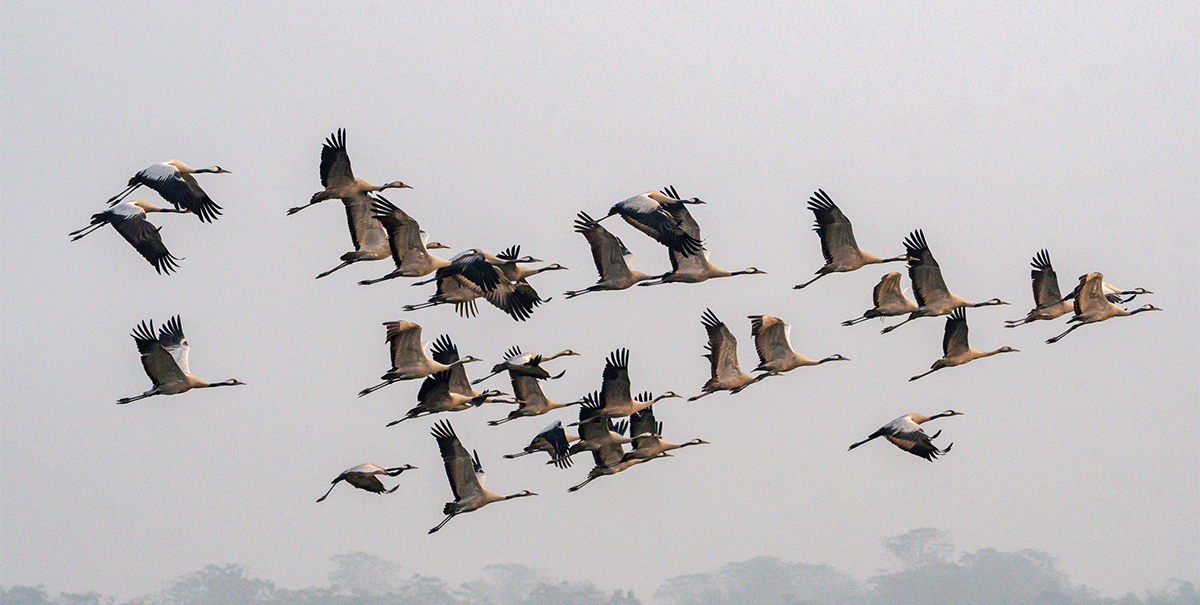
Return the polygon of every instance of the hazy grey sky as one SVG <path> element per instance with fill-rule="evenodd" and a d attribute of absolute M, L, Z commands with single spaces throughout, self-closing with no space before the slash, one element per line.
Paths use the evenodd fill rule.
<path fill-rule="evenodd" d="M 454 582 L 497 562 L 520 562 L 603 583 L 609 574 L 645 595 L 665 578 L 763 554 L 834 565 L 863 577 L 888 564 L 878 540 L 920 525 L 940 526 L 963 548 L 1038 549 L 1057 554 L 1071 579 L 1115 594 L 1178 577 L 1196 582 L 1200 557 L 1199 323 L 1200 10 L 1194 2 L 1091 5 L 992 2 L 872 7 L 816 2 L 719 9 L 707 3 L 415 7 L 407 3 L 46 3 L 12 0 L 3 9 L 3 390 L 0 584 L 40 584 L 130 597 L 209 563 L 242 562 L 254 573 L 299 586 L 325 576 L 331 554 L 360 550 Z M 427 536 L 450 494 L 427 419 L 384 429 L 414 403 L 417 383 L 396 384 L 363 399 L 354 396 L 388 368 L 382 321 L 404 318 L 423 324 L 429 340 L 444 332 L 488 367 L 508 347 L 585 353 L 557 363 L 568 375 L 544 386 L 551 397 L 568 401 L 598 387 L 604 356 L 628 346 L 634 389 L 695 394 L 707 377 L 699 315 L 707 306 L 735 330 L 744 366 L 754 358 L 746 315 L 768 313 L 792 323 L 795 347 L 812 357 L 841 353 L 854 361 L 795 371 L 743 392 L 657 406 L 667 438 L 714 443 L 567 493 L 591 464 L 560 472 L 530 458 L 507 461 L 547 419 L 484 426 L 508 409 L 496 406 L 448 416 L 467 446 L 478 450 L 496 491 L 531 489 L 542 496 L 488 507 Z M 397 280 L 367 288 L 354 282 L 390 271 L 388 262 L 362 263 L 316 282 L 350 246 L 341 205 L 331 201 L 292 217 L 283 213 L 317 191 L 320 142 L 344 126 L 356 175 L 374 183 L 401 179 L 415 188 L 388 195 L 453 251 L 521 244 L 524 252 L 571 267 L 532 281 L 549 302 L 520 324 L 487 307 L 469 321 L 445 308 L 403 313 L 433 291 Z M 922 320 L 884 337 L 878 323 L 840 327 L 870 306 L 870 287 L 894 265 L 826 278 L 801 292 L 790 289 L 823 263 L 804 200 L 819 186 L 852 218 L 859 244 L 880 255 L 897 255 L 907 232 L 922 228 L 952 290 L 970 299 L 1003 298 L 1014 305 L 970 311 L 972 345 L 1022 351 L 905 382 L 939 357 L 943 319 Z M 755 264 L 769 275 L 561 298 L 596 279 L 585 242 L 570 227 L 577 210 L 600 215 L 615 201 L 669 184 L 710 202 L 694 211 L 716 264 L 732 270 Z M 234 172 L 198 178 L 226 213 L 214 225 L 168 214 L 152 217 L 182 268 L 161 278 L 110 228 L 72 244 L 67 238 L 139 169 L 170 158 Z M 1052 347 L 1042 342 L 1063 329 L 1062 321 L 1001 329 L 1030 308 L 1029 259 L 1048 248 L 1065 289 L 1094 269 L 1122 287 L 1148 287 L 1164 311 L 1087 326 Z M 149 387 L 129 333 L 139 321 L 182 315 L 194 372 L 213 381 L 236 377 L 249 385 L 113 405 Z M 938 422 L 955 451 L 932 465 L 880 442 L 848 453 L 845 447 L 899 414 L 950 408 L 967 415 Z M 313 503 L 339 471 L 364 462 L 417 465 L 391 497 L 341 489 L 322 504 Z M 667 270 L 665 250 L 622 223 L 610 223 L 644 272 Z M 611 547 L 579 550 L 599 530 Z"/>

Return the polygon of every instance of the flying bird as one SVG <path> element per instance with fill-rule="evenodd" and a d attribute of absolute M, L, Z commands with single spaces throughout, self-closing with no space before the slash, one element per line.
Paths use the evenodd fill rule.
<path fill-rule="evenodd" d="M 209 383 L 190 373 L 188 363 L 189 352 L 190 348 L 182 330 L 180 317 L 176 316 L 167 321 L 155 337 L 153 321 L 144 321 L 135 328 L 132 335 L 139 351 L 144 370 L 153 383 L 153 387 L 140 395 L 119 399 L 116 404 L 125 404 L 156 395 L 176 395 L 193 389 L 226 386 L 236 386 L 246 384 L 235 379 L 231 379 L 215 383 Z"/>
<path fill-rule="evenodd" d="M 732 272 L 719 268 L 711 263 L 708 250 L 704 249 L 692 254 L 685 253 L 675 249 L 668 249 L 668 258 L 671 264 L 672 270 L 659 276 L 654 280 L 641 282 L 638 286 L 648 286 L 666 283 L 700 283 L 710 279 L 750 274 L 765 274 L 767 273 L 754 267 Z M 686 208 L 686 204 L 704 204 L 697 198 L 686 200 L 680 199 L 674 188 L 669 186 L 661 192 L 673 201 L 662 204 L 665 211 L 672 216 L 686 234 L 700 242 L 701 238 L 700 227 Z"/>
<path fill-rule="evenodd" d="M 554 410 L 583 403 L 583 399 L 564 403 L 551 399 L 544 394 L 536 378 L 510 372 L 511 381 L 515 399 L 519 405 L 518 409 L 512 411 L 503 419 L 488 421 L 488 426 L 496 426 L 518 418 L 542 415 Z"/>
<path fill-rule="evenodd" d="M 830 273 L 854 271 L 870 264 L 893 262 L 907 260 L 907 255 L 883 259 L 862 250 L 857 245 L 850 221 L 823 190 L 819 189 L 809 200 L 808 209 L 814 213 L 816 221 L 814 229 L 820 239 L 822 251 L 826 264 L 815 272 L 816 276 L 810 281 L 794 286 L 795 289 L 802 289 Z"/>
<path fill-rule="evenodd" d="M 656 277 L 630 269 L 624 257 L 631 254 L 619 239 L 584 212 L 579 212 L 575 224 L 575 231 L 583 235 L 589 244 L 591 252 L 599 277 L 597 283 L 585 289 L 565 292 L 566 298 L 572 298 L 589 292 L 626 289 L 639 282 L 652 279 Z"/>
<path fill-rule="evenodd" d="M 818 360 L 813 360 L 793 350 L 790 340 L 791 327 L 780 319 L 769 315 L 754 315 L 748 316 L 751 321 L 751 329 L 759 362 L 753 371 L 766 373 L 755 378 L 755 382 L 766 376 L 777 375 L 801 367 L 812 366 L 834 361 L 848 361 L 849 359 L 839 354 L 835 354 Z"/>
<path fill-rule="evenodd" d="M 554 263 L 535 269 L 530 269 L 522 265 L 543 261 L 531 256 L 520 256 L 520 245 L 513 245 L 496 255 L 485 254 L 490 262 L 497 266 L 508 280 L 512 282 L 521 282 L 534 275 L 553 270 L 567 270 L 567 267 Z"/>
<path fill-rule="evenodd" d="M 665 392 L 652 401 L 637 401 L 631 395 L 631 388 L 628 369 L 629 353 L 627 349 L 619 349 L 612 352 L 607 359 L 602 375 L 602 385 L 597 401 L 599 408 L 596 414 L 601 417 L 612 418 L 629 416 L 664 398 L 677 398 L 681 396 L 669 391 Z M 589 407 L 586 402 L 583 407 Z"/>
<path fill-rule="evenodd" d="M 399 277 L 422 277 L 451 264 L 451 261 L 429 254 L 429 249 L 445 249 L 449 247 L 436 242 L 428 243 L 427 238 L 416 220 L 382 196 L 372 196 L 372 215 L 386 230 L 388 247 L 396 269 L 381 278 L 361 280 L 359 285 L 368 285 Z"/>
<path fill-rule="evenodd" d="M 379 186 L 374 186 L 354 176 L 345 143 L 345 129 L 343 128 L 328 136 L 322 148 L 320 167 L 321 184 L 325 189 L 314 194 L 306 205 L 291 208 L 286 212 L 289 216 L 310 206 L 329 199 L 340 198 L 350 198 L 391 188 L 412 188 L 398 180 Z"/>
<path fill-rule="evenodd" d="M 491 492 L 484 488 L 485 475 L 477 453 L 472 457 L 465 449 L 448 421 L 443 420 L 435 425 L 432 432 L 437 442 L 454 498 L 453 502 L 446 503 L 442 513 L 448 516 L 435 527 L 429 530 L 430 535 L 439 530 L 455 516 L 477 510 L 491 503 L 523 497 L 538 495 L 527 490 L 504 496 Z"/>
<path fill-rule="evenodd" d="M 410 311 L 445 304 L 454 304 L 459 316 L 472 317 L 477 314 L 475 300 L 482 297 L 517 321 L 524 321 L 531 316 L 533 308 L 545 302 L 527 282 L 512 282 L 505 278 L 502 271 L 488 260 L 479 249 L 471 249 L 455 257 L 449 266 L 438 269 L 433 279 L 413 283 L 419 285 L 436 280 L 438 290 L 424 303 L 403 306 L 403 310 Z"/>
<path fill-rule="evenodd" d="M 519 346 L 512 346 L 505 354 L 505 359 L 498 364 L 494 365 L 490 374 L 474 381 L 472 384 L 477 384 L 491 377 L 506 371 L 512 376 L 521 375 L 539 379 L 557 379 L 565 374 L 565 370 L 556 375 L 550 375 L 548 371 L 541 367 L 541 363 L 565 356 L 576 356 L 581 355 L 573 350 L 567 349 L 551 355 L 545 355 L 530 353 L 523 353 Z"/>
<path fill-rule="evenodd" d="M 724 390 L 735 393 L 756 382 L 755 378 L 742 371 L 739 366 L 737 356 L 737 341 L 726 325 L 715 316 L 710 310 L 706 309 L 702 316 L 702 324 L 705 328 L 708 336 L 708 343 L 704 346 L 708 352 L 703 356 L 709 359 L 711 376 L 703 386 L 701 393 L 687 399 L 692 402 L 715 392 Z"/>
<path fill-rule="evenodd" d="M 159 274 L 169 274 L 178 268 L 177 261 L 181 260 L 170 253 L 162 242 L 159 231 L 147 218 L 147 212 L 178 212 L 160 208 L 143 200 L 119 201 L 106 211 L 92 215 L 89 226 L 70 233 L 74 242 L 106 224 L 110 225 L 150 263 Z"/>
<path fill-rule="evenodd" d="M 196 181 L 192 175 L 203 173 L 223 174 L 231 172 L 218 166 L 199 169 L 194 169 L 178 160 L 171 160 L 155 164 L 140 171 L 130 178 L 127 189 L 109 200 L 110 205 L 115 205 L 139 187 L 144 185 L 152 189 L 175 207 L 177 212 L 194 214 L 203 222 L 213 222 L 221 213 L 222 208 L 210 199 Z"/>
<path fill-rule="evenodd" d="M 1107 299 L 1103 291 L 1103 274 L 1098 272 L 1092 272 L 1079 277 L 1080 284 L 1077 288 L 1074 303 L 1075 314 L 1067 321 L 1072 325 L 1064 332 L 1046 341 L 1049 345 L 1055 343 L 1082 325 L 1100 322 L 1113 317 L 1130 316 L 1146 311 L 1161 311 L 1161 309 L 1148 304 L 1132 311 L 1128 311 Z"/>
<path fill-rule="evenodd" d="M 957 366 L 965 364 L 976 359 L 992 356 L 1001 353 L 1019 351 L 1009 346 L 1003 346 L 987 353 L 970 347 L 968 341 L 968 329 L 965 309 L 959 308 L 954 310 L 947 319 L 942 347 L 944 354 L 942 358 L 934 362 L 929 371 L 919 375 L 911 377 L 910 381 L 916 380 L 943 368 Z"/>
<path fill-rule="evenodd" d="M 868 319 L 904 315 L 917 311 L 919 307 L 915 302 L 905 296 L 900 286 L 901 273 L 897 272 L 892 272 L 883 276 L 878 284 L 874 287 L 872 296 L 874 307 L 864 312 L 862 316 L 858 318 L 842 322 L 842 326 L 850 326 Z"/>
<path fill-rule="evenodd" d="M 652 408 L 647 408 L 630 417 L 631 450 L 623 455 L 622 462 L 638 459 L 648 459 L 657 457 L 666 452 L 695 445 L 710 443 L 698 438 L 679 444 L 667 441 L 662 438 L 662 422 L 655 420 Z"/>
<path fill-rule="evenodd" d="M 916 229 L 905 240 L 909 274 L 913 287 L 913 291 L 919 308 L 911 313 L 902 323 L 883 328 L 882 333 L 887 333 L 913 320 L 923 317 L 946 315 L 961 307 L 978 307 L 1010 304 L 997 298 L 977 303 L 972 303 L 957 295 L 950 293 L 941 274 L 940 267 L 930 251 L 922 231 Z"/>
<path fill-rule="evenodd" d="M 656 191 L 649 191 L 614 204 L 606 215 L 598 220 L 602 221 L 614 215 L 619 215 L 629 224 L 669 248 L 687 254 L 698 254 L 702 249 L 702 242 L 686 232 L 677 219 L 666 209 L 665 205 L 685 203 L 703 203 L 698 201 L 687 201 L 677 200 Z"/>
<path fill-rule="evenodd" d="M 315 502 L 323 502 L 340 481 L 344 481 L 359 489 L 380 494 L 390 494 L 398 489 L 399 484 L 390 489 L 386 489 L 378 476 L 385 475 L 392 477 L 398 476 L 405 471 L 418 468 L 408 464 L 398 467 L 387 468 L 371 463 L 366 463 L 346 470 L 332 480 L 332 484 L 328 491 Z"/>
<path fill-rule="evenodd" d="M 360 397 L 397 381 L 419 379 L 424 378 L 438 372 L 444 371 L 463 364 L 481 360 L 470 356 L 446 364 L 440 363 L 426 355 L 421 340 L 421 326 L 412 322 L 404 321 L 390 321 L 383 324 L 387 330 L 386 340 L 389 346 L 392 367 L 380 378 L 385 381 L 378 385 L 365 389 L 359 393 Z"/>
<path fill-rule="evenodd" d="M 504 458 L 511 459 L 535 453 L 540 451 L 547 452 L 552 459 L 546 464 L 553 464 L 561 468 L 566 468 L 571 465 L 569 453 L 570 443 L 581 439 L 578 435 L 566 433 L 560 420 L 556 420 L 536 435 L 529 445 L 524 448 L 521 452 L 513 454 L 505 454 Z"/>
<path fill-rule="evenodd" d="M 962 413 L 950 410 L 928 417 L 920 414 L 912 413 L 897 418 L 871 434 L 868 438 L 850 445 L 848 449 L 851 450 L 878 437 L 882 436 L 898 447 L 912 454 L 930 461 L 950 451 L 953 443 L 942 449 L 937 448 L 931 441 L 940 435 L 940 430 L 930 437 L 921 429 L 920 425 L 931 420 L 943 417 L 962 415 Z"/>

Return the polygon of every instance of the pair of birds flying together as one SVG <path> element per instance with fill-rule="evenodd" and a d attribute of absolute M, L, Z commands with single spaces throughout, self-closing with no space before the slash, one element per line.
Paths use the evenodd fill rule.
<path fill-rule="evenodd" d="M 204 173 L 220 174 L 231 172 L 218 166 L 195 169 L 177 160 L 169 160 L 143 169 L 130 178 L 126 189 L 108 200 L 109 209 L 93 215 L 88 226 L 67 234 L 75 241 L 106 225 L 110 225 L 142 256 L 161 274 L 169 274 L 178 269 L 179 258 L 172 255 L 162 241 L 159 231 L 147 218 L 147 213 L 188 213 L 196 215 L 202 222 L 211 222 L 221 215 L 222 208 L 207 195 L 192 175 Z M 171 204 L 173 208 L 162 208 L 144 200 L 125 200 L 127 196 L 141 186 L 149 187 Z"/>

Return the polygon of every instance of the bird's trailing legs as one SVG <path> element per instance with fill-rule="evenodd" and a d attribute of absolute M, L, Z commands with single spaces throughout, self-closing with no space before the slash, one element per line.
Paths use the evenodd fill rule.
<path fill-rule="evenodd" d="M 451 513 L 440 523 L 435 527 L 429 530 L 428 534 L 436 533 L 439 530 L 455 516 L 456 516 L 456 513 Z"/>
<path fill-rule="evenodd" d="M 69 233 L 68 235 L 72 236 L 71 241 L 77 240 L 87 235 L 106 224 L 105 222 L 100 222 Z"/>
<path fill-rule="evenodd" d="M 910 315 L 907 319 L 898 324 L 886 327 L 882 331 L 881 329 L 881 334 L 885 334 L 915 319 L 916 318 Z"/>
<path fill-rule="evenodd" d="M 379 278 L 359 280 L 358 285 L 370 285 L 381 282 L 387 280 L 394 279 L 398 277 L 402 277 L 402 275 L 398 273 L 393 272 Z"/>
<path fill-rule="evenodd" d="M 137 396 L 122 398 L 115 402 L 119 405 L 122 404 L 126 404 L 145 398 L 158 394 L 155 392 L 149 391 Z"/>
<path fill-rule="evenodd" d="M 828 275 L 828 273 L 817 272 L 817 276 L 807 282 L 794 286 L 793 289 L 802 289 L 813 283 L 824 276 Z"/>
<path fill-rule="evenodd" d="M 108 202 L 110 205 L 114 205 L 122 200 L 132 192 L 136 189 L 141 186 L 141 183 L 137 183 L 128 186 L 125 190 L 109 199 Z"/>
<path fill-rule="evenodd" d="M 423 303 L 402 306 L 402 310 L 406 311 L 410 311 L 437 306 L 443 304 L 450 304 L 444 301 L 431 301 Z"/>
<path fill-rule="evenodd" d="M 316 279 L 320 279 L 347 266 L 355 262 L 359 259 L 356 259 L 343 261 L 340 265 L 321 273 L 316 276 Z"/>
<path fill-rule="evenodd" d="M 394 380 L 389 380 L 380 384 L 370 387 L 359 392 L 358 396 L 361 397 L 366 395 L 377 390 L 386 386 L 394 382 Z"/>
<path fill-rule="evenodd" d="M 1060 340 L 1072 331 L 1085 324 L 1081 323 L 1077 323 L 1077 324 L 1070 326 L 1066 331 L 1059 335 L 1051 338 L 1046 341 L 1047 344 L 1052 344 Z"/>
<path fill-rule="evenodd" d="M 914 381 L 918 379 L 928 375 L 947 366 L 941 366 L 935 365 L 932 369 L 924 373 L 911 377 L 908 381 Z"/>

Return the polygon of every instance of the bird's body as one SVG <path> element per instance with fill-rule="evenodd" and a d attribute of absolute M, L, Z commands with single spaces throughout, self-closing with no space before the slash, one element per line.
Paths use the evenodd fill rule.
<path fill-rule="evenodd" d="M 447 364 L 440 363 L 426 355 L 421 341 L 421 326 L 412 322 L 404 321 L 390 321 L 383 324 L 387 330 L 386 342 L 388 342 L 392 366 L 382 377 L 383 383 L 363 390 L 359 393 L 360 397 L 397 381 L 419 379 L 480 359 L 469 356 Z"/>
<path fill-rule="evenodd" d="M 192 175 L 203 173 L 223 174 L 231 172 L 218 166 L 199 169 L 194 169 L 178 160 L 171 160 L 155 164 L 140 171 L 130 178 L 127 189 L 109 200 L 110 205 L 114 205 L 140 186 L 146 186 L 155 191 L 174 206 L 177 212 L 194 214 L 203 222 L 213 222 L 221 213 L 222 208 L 210 199 L 196 181 Z"/>
<path fill-rule="evenodd" d="M 528 490 L 505 496 L 497 494 L 484 488 L 484 473 L 476 451 L 474 458 L 465 450 L 449 422 L 444 420 L 433 427 L 433 435 L 437 442 L 455 501 L 444 504 L 443 513 L 448 516 L 439 524 L 427 533 L 433 533 L 439 530 L 456 515 L 474 511 L 495 502 L 536 495 Z"/>
<path fill-rule="evenodd" d="M 366 200 L 365 194 L 382 191 L 391 188 L 412 188 L 398 180 L 379 186 L 374 186 L 354 176 L 345 143 L 345 129 L 340 129 L 327 138 L 322 148 L 320 168 L 322 191 L 315 193 L 306 205 L 288 209 L 287 214 L 291 215 L 310 206 L 329 199 L 341 199 L 361 197 Z"/>
<path fill-rule="evenodd" d="M 429 249 L 446 247 L 440 244 L 428 244 L 417 221 L 402 210 L 381 196 L 373 196 L 371 207 L 372 215 L 385 229 L 389 254 L 397 268 L 383 277 L 359 281 L 362 286 L 400 277 L 422 277 L 450 265 L 451 261 L 429 254 Z"/>
<path fill-rule="evenodd" d="M 850 445 L 848 449 L 851 450 L 878 437 L 883 436 L 890 442 L 900 448 L 912 454 L 930 461 L 950 451 L 953 443 L 942 449 L 937 448 L 931 441 L 940 434 L 940 430 L 932 436 L 927 435 L 919 425 L 934 419 L 963 414 L 952 410 L 948 410 L 928 417 L 920 414 L 912 413 L 897 418 L 879 429 L 863 440 Z"/>
<path fill-rule="evenodd" d="M 580 212 L 575 223 L 575 231 L 583 235 L 589 244 L 594 263 L 599 275 L 599 282 L 582 290 L 565 292 L 565 297 L 570 298 L 590 292 L 609 290 L 624 290 L 640 282 L 656 278 L 653 276 L 630 269 L 624 257 L 630 254 L 620 239 L 615 236 L 584 212 Z"/>
<path fill-rule="evenodd" d="M 667 206 L 680 204 L 681 201 L 655 191 L 649 191 L 614 204 L 606 216 L 602 220 L 614 215 L 619 215 L 629 224 L 669 248 L 685 254 L 698 254 L 702 249 L 702 241 L 688 233 L 676 218 L 668 211 Z"/>
<path fill-rule="evenodd" d="M 326 493 L 315 502 L 323 502 L 340 481 L 344 481 L 355 487 L 369 492 L 381 494 L 390 494 L 398 489 L 399 485 L 387 490 L 379 478 L 379 474 L 394 477 L 398 476 L 406 470 L 417 468 L 408 464 L 398 467 L 387 468 L 371 463 L 367 463 L 345 470 L 332 481 L 332 485 Z"/>
<path fill-rule="evenodd" d="M 1010 304 L 997 298 L 977 303 L 973 303 L 949 291 L 941 274 L 940 267 L 930 251 L 922 231 L 918 230 L 911 233 L 905 241 L 909 275 L 913 285 L 913 290 L 918 306 L 902 323 L 883 328 L 882 333 L 887 333 L 909 322 L 919 318 L 946 315 L 961 307 L 978 307 Z"/>
<path fill-rule="evenodd" d="M 245 383 L 232 379 L 215 383 L 209 383 L 190 373 L 188 363 L 189 347 L 182 330 L 180 317 L 174 316 L 155 334 L 153 321 L 144 321 L 135 328 L 132 335 L 140 353 L 143 367 L 155 386 L 138 396 L 123 398 L 117 401 L 118 404 L 125 404 L 148 397 L 159 395 L 175 395 L 197 388 L 244 385 Z"/>
<path fill-rule="evenodd" d="M 958 308 L 951 313 L 947 320 L 943 341 L 943 357 L 935 362 L 929 371 L 908 379 L 913 381 L 946 367 L 953 367 L 965 364 L 973 360 L 1008 352 L 1017 352 L 1017 350 L 1007 346 L 1003 346 L 993 351 L 986 352 L 969 347 L 968 339 L 968 330 L 964 308 Z"/>
<path fill-rule="evenodd" d="M 868 265 L 906 260 L 906 256 L 887 258 L 881 258 L 859 249 L 854 236 L 851 222 L 823 190 L 818 189 L 810 198 L 808 207 L 815 215 L 814 231 L 818 234 L 826 264 L 815 272 L 816 277 L 809 281 L 793 287 L 800 290 L 828 274 L 853 271 Z"/>
<path fill-rule="evenodd" d="M 1073 324 L 1063 333 L 1046 341 L 1049 344 L 1055 343 L 1080 326 L 1103 321 L 1113 317 L 1129 316 L 1146 311 L 1161 311 L 1161 309 L 1148 304 L 1132 311 L 1128 311 L 1108 300 L 1104 292 L 1103 283 L 1103 274 L 1096 272 L 1091 272 L 1079 277 L 1080 283 L 1076 290 L 1076 294 L 1074 298 L 1074 314 L 1067 322 Z"/>
<path fill-rule="evenodd" d="M 549 464 L 554 464 L 562 469 L 571 465 L 569 450 L 572 442 L 579 441 L 580 437 L 566 432 L 560 420 L 556 420 L 536 435 L 531 442 L 519 453 L 503 455 L 506 459 L 510 459 L 527 455 L 541 451 L 549 454 L 551 458 Z"/>
<path fill-rule="evenodd" d="M 159 231 L 147 218 L 147 212 L 180 212 L 176 210 L 165 210 L 143 200 L 123 201 L 116 202 L 109 210 L 92 215 L 89 226 L 70 233 L 73 241 L 82 238 L 105 224 L 109 224 L 152 265 L 159 274 L 169 274 L 178 268 L 177 261 L 182 260 L 173 256 L 166 248 L 161 239 Z"/>
<path fill-rule="evenodd" d="M 710 362 L 710 377 L 703 386 L 701 394 L 688 398 L 688 401 L 693 401 L 722 390 L 735 393 L 755 382 L 755 378 L 742 371 L 739 366 L 737 356 L 737 341 L 729 329 L 707 308 L 702 317 L 702 323 L 706 330 L 708 337 L 705 356 Z"/>
<path fill-rule="evenodd" d="M 861 317 L 843 322 L 842 326 L 849 326 L 869 319 L 896 316 L 910 314 L 918 310 L 919 306 L 905 295 L 900 285 L 901 274 L 897 272 L 892 272 L 883 276 L 878 284 L 874 287 L 872 296 L 874 307 L 864 312 Z"/>

